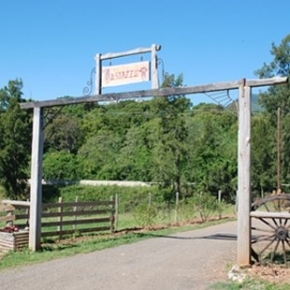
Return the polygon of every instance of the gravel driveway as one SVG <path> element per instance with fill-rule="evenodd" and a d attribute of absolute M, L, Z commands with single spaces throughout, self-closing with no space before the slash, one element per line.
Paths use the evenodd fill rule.
<path fill-rule="evenodd" d="M 216 281 L 227 279 L 228 266 L 236 262 L 236 222 L 229 222 L 224 224 L 213 226 L 203 229 L 178 233 L 171 236 L 154 238 L 127 245 L 120 246 L 87 254 L 80 254 L 70 257 L 3 271 L 0 272 L 0 290 L 7 290 L 55 290 L 77 289 L 96 290 L 102 289 L 111 290 L 146 290 L 150 289 L 159 290 L 171 290 L 175 289 L 182 290 L 192 289 L 196 290 L 205 289 Z"/>

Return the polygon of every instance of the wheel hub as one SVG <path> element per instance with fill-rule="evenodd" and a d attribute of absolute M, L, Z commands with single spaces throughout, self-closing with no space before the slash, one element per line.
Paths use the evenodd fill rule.
<path fill-rule="evenodd" d="M 283 227 L 278 227 L 275 231 L 276 238 L 280 240 L 281 241 L 285 241 L 289 236 L 287 229 L 286 229 Z"/>

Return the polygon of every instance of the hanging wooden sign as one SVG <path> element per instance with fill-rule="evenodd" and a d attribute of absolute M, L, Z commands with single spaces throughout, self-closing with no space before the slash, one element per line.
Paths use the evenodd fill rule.
<path fill-rule="evenodd" d="M 150 80 L 150 65 L 149 61 L 145 61 L 141 62 L 137 62 L 123 65 L 105 66 L 102 67 L 102 87 L 116 86 L 148 81 Z"/>

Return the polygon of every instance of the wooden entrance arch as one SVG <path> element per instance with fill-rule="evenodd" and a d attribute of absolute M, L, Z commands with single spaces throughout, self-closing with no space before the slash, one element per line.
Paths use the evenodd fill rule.
<path fill-rule="evenodd" d="M 251 260 L 251 221 L 250 214 L 251 208 L 250 167 L 250 160 L 251 132 L 250 128 L 251 120 L 251 108 L 250 104 L 252 87 L 258 87 L 282 84 L 288 82 L 288 77 L 273 77 L 275 78 L 248 80 L 244 79 L 237 81 L 214 83 L 204 85 L 146 90 L 88 96 L 84 96 L 67 99 L 62 99 L 21 103 L 20 106 L 23 109 L 33 109 L 33 131 L 31 165 L 30 217 L 29 248 L 35 252 L 40 246 L 41 234 L 41 216 L 42 194 L 42 168 L 43 146 L 43 109 L 46 107 L 60 106 L 83 103 L 109 101 L 117 101 L 127 99 L 133 99 L 157 96 L 182 95 L 223 91 L 239 89 L 239 114 L 238 151 L 238 217 L 237 240 L 237 265 L 249 265 Z"/>

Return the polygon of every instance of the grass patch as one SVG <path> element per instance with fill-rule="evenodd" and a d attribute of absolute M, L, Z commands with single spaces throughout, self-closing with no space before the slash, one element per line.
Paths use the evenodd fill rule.
<path fill-rule="evenodd" d="M 242 283 L 234 282 L 228 282 L 224 283 L 220 282 L 213 285 L 208 289 L 215 290 L 240 290 L 238 289 L 249 290 L 255 289 L 260 290 L 286 290 L 290 289 L 290 284 L 279 285 L 279 284 L 262 281 L 254 279 L 248 279 Z"/>
<path fill-rule="evenodd" d="M 84 236 L 79 239 L 65 241 L 61 243 L 52 242 L 44 244 L 41 250 L 36 252 L 32 252 L 26 249 L 20 251 L 7 253 L 0 261 L 0 270 L 6 269 L 19 266 L 27 265 L 32 263 L 48 261 L 54 259 L 62 258 L 81 253 L 88 253 L 118 246 L 126 244 L 129 244 L 146 239 L 164 236 L 179 232 L 204 228 L 233 220 L 234 219 L 222 219 L 196 224 L 191 224 L 155 230 L 141 231 L 131 231 L 129 230 L 113 234 L 109 234 Z"/>

